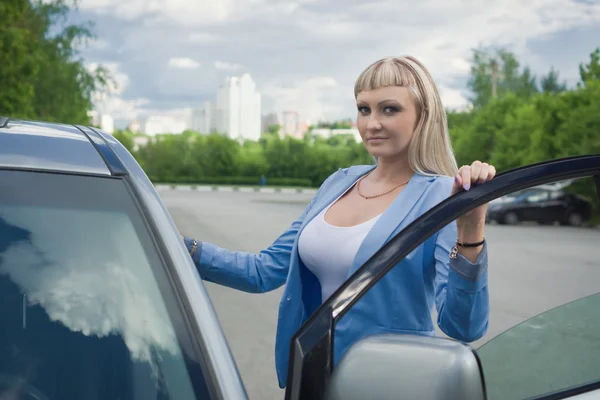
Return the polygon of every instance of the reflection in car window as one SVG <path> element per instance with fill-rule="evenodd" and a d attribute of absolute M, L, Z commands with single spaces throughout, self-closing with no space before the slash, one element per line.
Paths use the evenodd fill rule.
<path fill-rule="evenodd" d="M 89 399 L 187 399 L 196 398 L 167 304 L 173 300 L 159 290 L 158 279 L 165 279 L 160 262 L 139 214 L 123 182 L 115 179 L 4 171 L 0 171 L 0 350 L 0 396 L 13 394 L 17 398 L 30 398 L 70 400 Z M 34 397 L 33 393 L 41 393 L 45 397 Z"/>
<path fill-rule="evenodd" d="M 582 385 L 600 380 L 600 293 L 580 299 L 538 315 L 522 323 L 500 335 L 477 350 L 482 363 L 489 400 L 522 399 L 539 396 Z"/>

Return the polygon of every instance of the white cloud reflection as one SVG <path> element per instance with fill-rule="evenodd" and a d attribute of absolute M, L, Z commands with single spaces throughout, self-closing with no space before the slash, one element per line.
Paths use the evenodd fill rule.
<path fill-rule="evenodd" d="M 0 215 L 7 223 L 31 232 L 30 241 L 14 241 L 0 256 L 0 274 L 7 274 L 21 289 L 26 295 L 30 305 L 41 305 L 52 320 L 60 322 L 70 329 L 88 336 L 105 337 L 112 334 L 121 335 L 130 352 L 133 360 L 151 362 L 156 349 L 174 354 L 178 352 L 176 337 L 148 262 L 128 218 L 124 215 L 86 211 L 1 207 Z"/>

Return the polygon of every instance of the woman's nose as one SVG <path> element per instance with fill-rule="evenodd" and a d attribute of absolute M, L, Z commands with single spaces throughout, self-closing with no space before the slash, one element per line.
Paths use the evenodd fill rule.
<path fill-rule="evenodd" d="M 367 128 L 373 130 L 377 130 L 381 129 L 381 125 L 377 118 L 372 114 L 369 118 L 367 126 Z"/>

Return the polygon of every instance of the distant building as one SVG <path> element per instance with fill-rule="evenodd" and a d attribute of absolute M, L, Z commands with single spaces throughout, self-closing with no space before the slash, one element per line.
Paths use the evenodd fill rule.
<path fill-rule="evenodd" d="M 174 117 L 166 116 L 148 116 L 143 125 L 142 132 L 148 135 L 167 134 L 175 134 L 182 133 L 187 127 L 186 121 Z"/>
<path fill-rule="evenodd" d="M 114 120 L 111 116 L 107 115 L 103 115 L 101 119 L 101 129 L 107 133 L 112 134 L 114 133 L 115 128 L 114 124 Z"/>
<path fill-rule="evenodd" d="M 87 112 L 87 115 L 89 119 L 89 125 L 99 127 L 100 125 L 100 115 L 97 111 L 93 110 Z"/>
<path fill-rule="evenodd" d="M 89 123 L 92 126 L 98 127 L 102 130 L 109 134 L 113 134 L 115 129 L 114 124 L 114 119 L 110 115 L 106 114 L 102 114 L 95 110 L 91 110 L 93 111 L 88 111 Z"/>
<path fill-rule="evenodd" d="M 263 115 L 261 119 L 261 131 L 264 132 L 268 132 L 270 126 L 273 125 L 280 125 L 280 122 L 277 114 L 275 113 L 268 113 L 270 114 Z"/>
<path fill-rule="evenodd" d="M 212 133 L 216 131 L 216 122 L 215 107 L 208 101 L 204 103 L 203 108 L 197 109 L 192 110 L 191 120 L 189 125 L 189 129 L 204 134 L 208 134 Z"/>
<path fill-rule="evenodd" d="M 300 125 L 300 121 L 298 113 L 295 111 L 283 111 L 283 124 L 281 132 L 282 135 L 297 136 L 297 132 L 299 131 Z"/>
<path fill-rule="evenodd" d="M 141 131 L 141 125 L 138 120 L 134 120 L 127 127 L 130 132 L 135 133 L 140 133 Z"/>
<path fill-rule="evenodd" d="M 217 132 L 223 133 L 232 138 L 240 138 L 254 140 L 259 140 L 261 133 L 261 94 L 256 90 L 256 86 L 250 75 L 246 73 L 240 77 L 227 77 L 223 83 L 219 88 L 217 94 L 215 118 L 216 116 L 216 122 L 215 127 Z"/>

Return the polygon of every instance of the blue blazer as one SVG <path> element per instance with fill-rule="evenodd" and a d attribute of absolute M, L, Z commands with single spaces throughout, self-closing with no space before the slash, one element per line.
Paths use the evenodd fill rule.
<path fill-rule="evenodd" d="M 438 313 L 437 324 L 447 335 L 460 341 L 471 342 L 480 338 L 487 332 L 489 309 L 487 263 L 487 243 L 474 264 L 460 254 L 457 259 L 449 259 L 449 253 L 457 238 L 457 223 L 453 222 L 432 236 L 397 265 L 362 298 L 350 310 L 336 325 L 334 345 L 334 363 L 337 363 L 346 350 L 357 340 L 371 334 L 390 332 L 434 336 L 435 330 L 431 314 L 435 304 Z M 257 254 L 227 250 L 206 242 L 200 244 L 193 258 L 202 279 L 247 292 L 260 293 L 270 291 L 285 285 L 284 293 L 280 301 L 275 351 L 276 367 L 280 387 L 284 388 L 286 383 L 290 342 L 293 335 L 322 302 L 319 281 L 301 261 L 298 252 L 298 238 L 306 224 L 361 177 L 376 166 L 369 165 L 340 169 L 327 178 L 303 213 L 271 246 Z M 379 219 L 361 244 L 348 275 L 352 274 L 390 239 L 419 216 L 450 195 L 454 179 L 446 176 L 428 176 L 416 173 Z M 185 237 L 186 246 L 191 249 L 192 239 Z"/>

